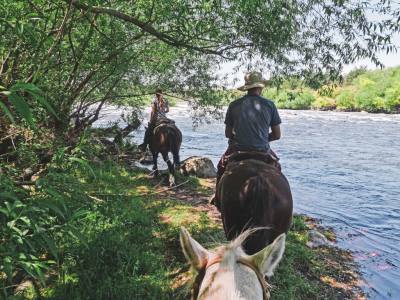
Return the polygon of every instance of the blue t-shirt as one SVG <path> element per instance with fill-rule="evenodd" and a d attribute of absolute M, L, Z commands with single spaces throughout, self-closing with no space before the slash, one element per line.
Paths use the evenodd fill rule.
<path fill-rule="evenodd" d="M 270 148 L 268 139 L 269 135 L 269 128 L 277 125 L 281 123 L 280 117 L 276 107 L 273 101 L 264 98 L 260 96 L 252 95 L 247 95 L 234 101 L 229 106 L 226 115 L 225 124 L 233 128 L 234 137 L 229 140 L 229 144 L 245 149 L 266 150 Z"/>

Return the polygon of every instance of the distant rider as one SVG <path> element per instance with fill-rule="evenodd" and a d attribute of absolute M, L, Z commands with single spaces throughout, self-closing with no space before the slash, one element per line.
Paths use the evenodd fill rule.
<path fill-rule="evenodd" d="M 166 117 L 166 115 L 169 111 L 169 105 L 168 100 L 164 97 L 161 89 L 157 89 L 155 96 L 151 104 L 151 109 L 150 120 L 146 129 L 144 137 L 144 140 L 142 144 L 138 146 L 141 151 L 146 151 L 148 145 L 153 134 L 154 129 L 161 123 L 174 123 L 174 121 Z"/>

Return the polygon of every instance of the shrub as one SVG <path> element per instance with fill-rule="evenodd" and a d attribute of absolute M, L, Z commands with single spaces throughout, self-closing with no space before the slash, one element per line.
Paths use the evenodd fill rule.
<path fill-rule="evenodd" d="M 389 88 L 385 93 L 384 103 L 383 105 L 384 109 L 388 111 L 389 112 L 398 112 L 400 109 L 400 86 L 396 86 L 398 87 Z"/>
<path fill-rule="evenodd" d="M 313 109 L 326 110 L 332 110 L 336 109 L 337 105 L 335 99 L 325 96 L 320 96 L 316 98 L 317 99 L 313 102 L 312 107 Z"/>
<path fill-rule="evenodd" d="M 354 91 L 350 89 L 343 89 L 340 94 L 336 97 L 337 109 L 347 111 L 351 111 L 355 110 L 356 104 L 355 106 Z"/>

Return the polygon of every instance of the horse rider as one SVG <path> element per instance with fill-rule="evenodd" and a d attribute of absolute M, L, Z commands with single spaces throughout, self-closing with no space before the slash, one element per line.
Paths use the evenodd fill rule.
<path fill-rule="evenodd" d="M 159 125 L 163 123 L 174 123 L 174 121 L 166 117 L 166 115 L 169 111 L 169 105 L 168 100 L 164 97 L 161 89 L 157 89 L 153 100 L 151 105 L 151 109 L 150 120 L 146 129 L 143 143 L 137 147 L 142 151 L 145 152 L 152 136 L 155 128 Z"/>
<path fill-rule="evenodd" d="M 225 170 L 230 155 L 238 151 L 251 151 L 269 154 L 274 161 L 276 166 L 280 168 L 276 154 L 270 148 L 270 142 L 280 139 L 281 135 L 280 125 L 281 121 L 278 111 L 273 101 L 267 99 L 261 96 L 263 88 L 268 84 L 260 72 L 251 71 L 245 75 L 245 85 L 237 88 L 242 91 L 247 91 L 247 94 L 231 103 L 228 108 L 225 119 L 225 135 L 228 139 L 228 147 L 218 164 L 217 177 L 217 185 Z M 211 202 L 219 207 L 219 202 L 215 195 Z"/>

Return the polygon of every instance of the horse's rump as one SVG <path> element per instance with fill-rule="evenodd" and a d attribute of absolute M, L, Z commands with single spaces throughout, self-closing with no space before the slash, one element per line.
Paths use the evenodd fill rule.
<path fill-rule="evenodd" d="M 163 151 L 161 150 L 174 152 L 175 151 L 179 151 L 182 140 L 182 134 L 181 132 L 174 123 L 161 123 L 155 127 L 151 144 L 151 147 L 159 149 L 159 153 Z"/>
<path fill-rule="evenodd" d="M 226 236 L 228 240 L 232 240 L 247 228 L 256 227 L 269 227 L 260 231 L 247 241 L 245 248 L 248 253 L 254 253 L 273 241 L 280 234 L 287 231 L 290 227 L 292 212 L 292 198 L 290 188 L 287 180 L 280 170 L 273 165 L 254 159 L 247 159 L 239 161 L 234 161 L 229 163 L 217 187 L 218 198 L 220 202 L 222 219 Z"/>

